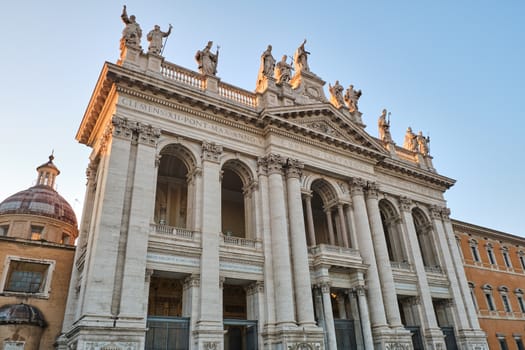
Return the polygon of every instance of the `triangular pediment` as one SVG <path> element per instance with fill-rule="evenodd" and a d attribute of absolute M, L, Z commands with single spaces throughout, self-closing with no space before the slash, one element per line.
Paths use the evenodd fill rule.
<path fill-rule="evenodd" d="M 321 103 L 321 104 L 298 106 L 275 107 L 266 109 L 265 113 L 267 117 L 272 117 L 286 120 L 288 123 L 292 123 L 304 128 L 310 129 L 312 132 L 322 134 L 327 136 L 331 139 L 336 139 L 373 150 L 374 151 L 386 154 L 388 153 L 383 146 L 378 140 L 367 133 L 364 129 L 364 125 L 355 120 L 351 114 L 346 110 L 340 110 L 328 103 Z"/>

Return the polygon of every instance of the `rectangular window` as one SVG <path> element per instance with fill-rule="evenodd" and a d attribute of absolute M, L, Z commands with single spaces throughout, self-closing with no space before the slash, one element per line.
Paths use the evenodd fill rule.
<path fill-rule="evenodd" d="M 60 242 L 62 244 L 70 244 L 70 237 L 67 233 L 63 233 L 62 236 L 62 238 Z"/>
<path fill-rule="evenodd" d="M 522 313 L 525 313 L 525 304 L 523 298 L 523 296 L 522 295 L 518 295 L 517 298 L 520 309 Z"/>
<path fill-rule="evenodd" d="M 485 295 L 487 303 L 488 309 L 491 311 L 495 311 L 494 303 L 492 297 L 492 295 L 488 293 L 485 294 Z"/>
<path fill-rule="evenodd" d="M 511 312 L 511 310 L 509 302 L 507 295 L 503 294 L 502 295 L 502 299 L 504 307 L 504 310 L 507 312 Z"/>
<path fill-rule="evenodd" d="M 514 340 L 516 340 L 516 346 L 518 350 L 525 350 L 522 340 L 519 338 Z"/>
<path fill-rule="evenodd" d="M 525 270 L 525 257 L 524 255 L 520 255 L 519 258 L 521 265 L 522 269 Z"/>
<path fill-rule="evenodd" d="M 511 264 L 509 255 L 507 251 L 504 251 L 503 254 L 503 256 L 506 267 L 510 267 L 512 266 Z"/>
<path fill-rule="evenodd" d="M 471 246 L 471 248 L 473 259 L 475 262 L 479 262 L 480 260 L 477 248 L 476 246 Z"/>
<path fill-rule="evenodd" d="M 37 294 L 46 297 L 49 290 L 52 272 L 54 269 L 55 262 L 51 260 L 36 260 L 18 257 L 7 256 L 6 261 L 5 268 L 2 279 L 0 282 L 0 292 L 5 293 L 20 293 Z"/>
<path fill-rule="evenodd" d="M 41 239 L 43 228 L 44 227 L 33 225 L 31 227 L 31 240 L 41 240 Z"/>
<path fill-rule="evenodd" d="M 508 348 L 506 340 L 502 338 L 499 338 L 498 340 L 500 345 L 500 349 L 503 350 L 508 350 Z"/>
<path fill-rule="evenodd" d="M 489 249 L 487 250 L 489 261 L 491 265 L 495 265 L 496 263 L 493 251 L 492 249 Z"/>
<path fill-rule="evenodd" d="M 9 225 L 0 225 L 0 236 L 7 236 L 8 231 L 9 229 Z"/>

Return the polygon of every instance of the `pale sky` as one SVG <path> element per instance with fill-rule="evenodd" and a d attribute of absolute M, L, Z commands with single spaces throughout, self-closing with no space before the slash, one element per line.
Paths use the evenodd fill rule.
<path fill-rule="evenodd" d="M 521 107 L 525 94 L 525 2 L 520 0 L 496 1 L 473 0 L 451 1 L 273 1 L 161 1 L 127 1 L 128 15 L 134 14 L 143 31 L 142 47 L 147 48 L 145 34 L 158 23 L 165 32 L 170 22 L 174 27 L 163 52 L 166 60 L 197 71 L 194 54 L 210 40 L 221 46 L 218 73 L 222 81 L 254 91 L 261 53 L 272 43 L 274 57 L 279 58 L 284 54 L 292 55 L 297 46 L 306 38 L 310 70 L 326 81 L 326 89 L 338 79 L 345 88 L 351 84 L 363 91 L 359 104 L 368 133 L 377 137 L 377 118 L 384 107 L 391 112 L 391 131 L 396 144 L 402 145 L 406 127 L 431 135 L 430 150 L 438 173 L 458 181 L 445 195 L 453 218 L 525 237 L 525 226 L 523 222 L 525 189 L 524 142 L 525 120 Z M 123 3 L 104 0 L 77 1 L 53 0 L 49 1 L 11 1 L 2 5 L 0 13 L 0 31 L 4 48 L 0 60 L 0 96 L 1 144 L 0 201 L 35 184 L 37 166 L 45 162 L 53 149 L 61 175 L 57 178 L 58 190 L 74 208 L 80 221 L 85 185 L 85 171 L 90 150 L 74 139 L 104 61 L 116 62 L 119 54 L 119 40 L 124 26 L 120 18 Z"/>

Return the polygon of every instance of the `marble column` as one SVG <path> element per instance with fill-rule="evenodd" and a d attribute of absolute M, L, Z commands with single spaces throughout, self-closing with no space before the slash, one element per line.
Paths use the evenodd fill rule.
<path fill-rule="evenodd" d="M 221 220 L 220 211 L 221 205 L 220 166 L 220 157 L 222 153 L 222 146 L 203 141 L 201 158 L 202 162 L 202 187 L 199 196 L 201 204 L 201 233 L 202 249 L 200 265 L 200 281 L 199 316 L 194 333 L 198 348 L 202 348 L 206 344 L 211 343 L 222 348 L 223 339 L 222 332 L 222 299 L 218 302 L 217 297 L 223 295 L 220 288 L 219 267 L 219 233 L 221 229 Z"/>
<path fill-rule="evenodd" d="M 335 241 L 334 230 L 333 226 L 332 217 L 331 208 L 326 208 L 325 210 L 327 225 L 328 225 L 329 239 L 329 244 L 331 245 L 335 245 Z"/>
<path fill-rule="evenodd" d="M 377 264 L 387 319 L 390 326 L 397 328 L 402 327 L 394 281 L 386 241 L 381 219 L 378 202 L 378 189 L 376 183 L 368 183 L 366 191 L 366 204 L 369 220 Z"/>
<path fill-rule="evenodd" d="M 314 225 L 312 209 L 311 201 L 312 197 L 312 193 L 304 194 L 304 195 L 306 206 L 306 215 L 307 219 L 308 231 L 310 242 L 310 246 L 316 246 L 315 230 Z"/>
<path fill-rule="evenodd" d="M 444 267 L 450 283 L 450 287 L 457 310 L 456 315 L 458 322 L 458 328 L 463 329 L 480 329 L 476 311 L 470 296 L 470 292 L 464 270 L 455 239 L 455 235 L 449 218 L 447 209 L 434 206 L 429 209 L 432 217 L 432 224 L 437 233 L 439 248 L 443 252 Z"/>
<path fill-rule="evenodd" d="M 288 237 L 288 227 L 286 217 L 286 211 L 283 180 L 282 174 L 283 170 L 284 160 L 280 155 L 271 154 L 266 157 L 268 172 L 269 200 L 272 251 L 273 259 L 273 273 L 275 285 L 275 301 L 276 321 L 277 325 L 283 328 L 295 327 L 294 304 L 289 244 Z"/>
<path fill-rule="evenodd" d="M 366 275 L 366 283 L 368 287 L 368 294 L 370 317 L 371 325 L 373 329 L 383 329 L 387 327 L 386 315 L 385 314 L 383 296 L 381 292 L 381 285 L 377 268 L 376 258 L 372 241 L 372 234 L 370 229 L 367 210 L 365 202 L 363 190 L 366 185 L 366 181 L 354 177 L 351 182 L 351 195 L 353 204 L 357 238 L 361 255 L 363 259 L 364 264 L 368 265 L 368 269 Z"/>
<path fill-rule="evenodd" d="M 363 344 L 365 350 L 374 350 L 374 345 L 369 314 L 369 310 L 366 296 L 366 292 L 365 287 L 360 285 L 356 287 L 356 294 L 359 307 L 359 311 L 360 321 L 363 337 Z"/>
<path fill-rule="evenodd" d="M 350 241 L 351 247 L 355 249 L 359 249 L 359 247 L 356 229 L 354 212 L 352 203 L 351 203 L 346 206 L 346 217 L 348 225 L 348 227 L 350 231 Z"/>
<path fill-rule="evenodd" d="M 437 323 L 431 296 L 425 268 L 423 261 L 415 227 L 411 213 L 412 201 L 405 197 L 399 199 L 402 218 L 407 232 L 407 238 L 408 248 L 412 257 L 413 266 L 417 276 L 417 283 L 419 295 L 419 302 L 416 307 L 420 308 L 420 319 L 422 330 L 427 342 L 428 346 L 432 346 L 436 347 L 440 344 L 444 345 L 444 337 Z"/>
<path fill-rule="evenodd" d="M 288 159 L 286 165 L 287 188 L 288 202 L 288 211 L 290 234 L 291 244 L 295 301 L 298 306 L 296 311 L 298 324 L 302 327 L 315 327 L 314 311 L 312 299 L 310 275 L 304 220 L 301 197 L 300 178 L 302 173 L 303 163 L 293 159 Z"/>
<path fill-rule="evenodd" d="M 338 203 L 337 206 L 338 212 L 338 216 L 340 221 L 341 233 L 343 241 L 342 244 L 343 244 L 345 248 L 349 248 L 348 235 L 346 224 L 345 215 L 342 203 Z"/>
<path fill-rule="evenodd" d="M 333 312 L 331 301 L 330 288 L 330 283 L 322 283 L 320 286 L 322 294 L 323 305 L 323 309 L 325 321 L 327 336 L 328 340 L 327 347 L 328 350 L 337 350 L 337 344 L 334 321 Z"/>

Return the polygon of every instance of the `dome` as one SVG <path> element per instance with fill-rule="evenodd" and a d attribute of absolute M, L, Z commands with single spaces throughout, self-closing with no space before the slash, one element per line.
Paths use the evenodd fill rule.
<path fill-rule="evenodd" d="M 9 197 L 0 203 L 0 215 L 9 214 L 24 214 L 39 215 L 54 218 L 73 225 L 77 228 L 77 221 L 73 210 L 67 201 L 54 190 L 55 179 L 60 173 L 59 169 L 53 164 L 54 156 L 50 155 L 48 161 L 37 168 L 38 176 L 36 185 L 26 190 L 17 193 Z"/>
<path fill-rule="evenodd" d="M 0 325 L 11 324 L 26 324 L 35 325 L 46 328 L 47 324 L 41 311 L 37 308 L 33 306 L 26 304 L 20 303 L 22 304 L 7 304 L 0 307 Z"/>
<path fill-rule="evenodd" d="M 72 208 L 67 201 L 52 188 L 45 185 L 37 185 L 19 192 L 9 197 L 0 203 L 0 215 L 9 214 L 25 214 L 40 215 L 57 219 L 68 223 L 77 226 L 77 222 L 75 214 Z"/>

